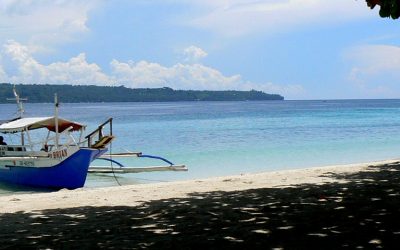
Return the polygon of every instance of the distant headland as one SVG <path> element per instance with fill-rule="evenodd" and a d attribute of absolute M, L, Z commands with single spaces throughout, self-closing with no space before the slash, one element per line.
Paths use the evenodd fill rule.
<path fill-rule="evenodd" d="M 67 103 L 94 102 L 160 102 L 183 101 L 241 101 L 276 100 L 284 100 L 283 96 L 276 94 L 268 94 L 261 91 L 252 90 L 250 91 L 239 91 L 231 90 L 217 91 L 195 90 L 176 90 L 167 87 L 159 88 L 129 88 L 122 86 L 106 86 L 84 85 L 61 85 L 39 84 L 20 84 L 15 86 L 22 97 L 27 97 L 30 103 L 36 103 L 53 102 L 54 98 L 54 93 L 58 93 L 61 101 Z M 13 85 L 9 83 L 0 83 L 0 103 L 7 103 L 7 98 L 11 98 Z"/>

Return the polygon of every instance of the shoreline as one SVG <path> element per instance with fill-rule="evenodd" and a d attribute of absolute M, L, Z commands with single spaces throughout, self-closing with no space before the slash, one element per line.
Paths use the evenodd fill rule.
<path fill-rule="evenodd" d="M 157 183 L 131 185 L 111 187 L 82 188 L 74 190 L 63 190 L 47 193 L 11 194 L 0 197 L 0 213 L 12 213 L 22 211 L 30 211 L 50 209 L 57 209 L 72 208 L 84 206 L 92 206 L 96 207 L 107 206 L 137 206 L 147 202 L 151 201 L 175 198 L 186 198 L 195 193 L 198 194 L 218 191 L 223 192 L 241 191 L 253 189 L 294 187 L 301 184 L 310 184 L 319 185 L 331 183 L 343 183 L 347 181 L 334 178 L 333 175 L 352 174 L 363 171 L 369 171 L 368 167 L 379 167 L 396 164 L 400 164 L 400 159 L 387 160 L 363 163 L 314 167 L 301 169 L 285 170 L 256 173 L 249 173 L 237 175 L 191 180 Z"/>
<path fill-rule="evenodd" d="M 66 247 L 73 249 L 278 249 L 397 249 L 400 241 L 400 184 L 400 160 L 387 161 L 280 171 L 211 178 L 199 180 L 90 189 L 64 190 L 57 192 L 0 197 L 0 220 L 4 226 L 0 228 L 0 243 L 3 249 L 62 249 Z"/>

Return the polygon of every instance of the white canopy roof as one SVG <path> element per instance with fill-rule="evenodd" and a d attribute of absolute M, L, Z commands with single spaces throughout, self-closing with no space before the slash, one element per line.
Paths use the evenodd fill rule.
<path fill-rule="evenodd" d="M 34 117 L 30 118 L 23 118 L 1 124 L 0 127 L 0 133 L 12 133 L 21 132 L 27 130 L 32 130 L 42 128 L 46 128 L 51 131 L 55 132 L 55 117 Z M 61 132 L 68 128 L 72 126 L 72 131 L 80 130 L 86 126 L 75 122 L 66 120 L 58 117 L 58 122 L 59 132 Z"/>

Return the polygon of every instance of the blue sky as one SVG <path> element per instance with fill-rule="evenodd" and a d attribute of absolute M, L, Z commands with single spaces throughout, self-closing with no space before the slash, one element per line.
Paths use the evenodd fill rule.
<path fill-rule="evenodd" d="M 25 83 L 123 85 L 130 87 L 171 87 L 175 89 L 244 90 L 255 89 L 284 95 L 288 99 L 396 98 L 400 98 L 400 24 L 398 20 L 380 19 L 377 10 L 370 10 L 363 0 L 246 0 L 139 0 L 57 0 L 0 0 L 0 82 Z"/>

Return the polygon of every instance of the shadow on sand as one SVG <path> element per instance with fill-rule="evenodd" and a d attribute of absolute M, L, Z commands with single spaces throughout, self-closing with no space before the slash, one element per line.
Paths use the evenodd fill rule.
<path fill-rule="evenodd" d="M 388 248 L 399 249 L 400 235 L 400 163 L 377 167 L 369 167 L 367 171 L 346 175 L 324 174 L 336 178 L 338 182 L 319 185 L 311 185 L 307 184 L 290 187 L 257 189 L 231 192 L 192 193 L 189 198 L 181 198 L 153 201 L 144 203 L 140 206 L 108 207 L 85 207 L 37 211 L 32 213 L 0 214 L 0 249 L 31 248 L 79 249 L 92 248 L 138 249 L 142 248 L 159 249 L 173 248 L 184 249 L 222 249 L 231 248 L 323 249 L 354 248 L 365 249 Z"/>

